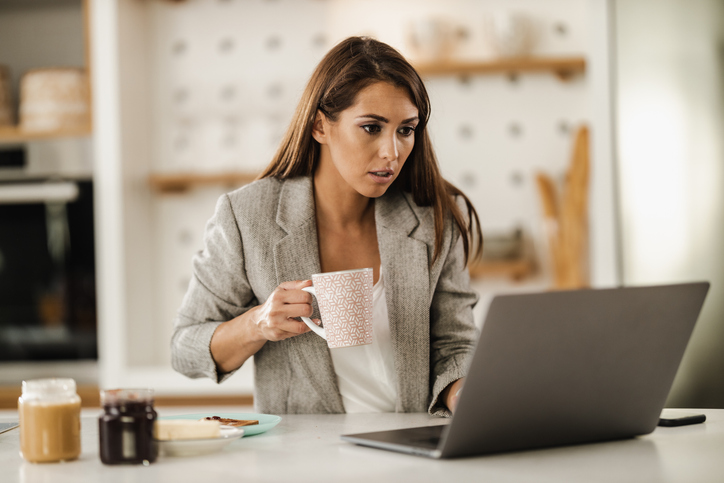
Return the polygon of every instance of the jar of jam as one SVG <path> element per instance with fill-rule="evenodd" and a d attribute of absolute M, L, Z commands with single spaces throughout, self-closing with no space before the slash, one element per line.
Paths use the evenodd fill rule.
<path fill-rule="evenodd" d="M 68 378 L 30 380 L 22 382 L 22 393 L 18 401 L 20 433 L 20 452 L 22 457 L 29 462 L 53 462 L 77 459 L 81 451 L 80 432 L 81 427 L 80 418 L 81 401 L 76 392 L 75 380 Z"/>
<path fill-rule="evenodd" d="M 157 444 L 153 436 L 155 422 L 157 414 L 153 406 L 154 402 L 152 389 L 115 389 L 101 391 L 101 402 L 104 412 L 99 418 L 100 460 L 105 464 L 141 464 L 148 465 L 156 460 L 158 452 Z"/>

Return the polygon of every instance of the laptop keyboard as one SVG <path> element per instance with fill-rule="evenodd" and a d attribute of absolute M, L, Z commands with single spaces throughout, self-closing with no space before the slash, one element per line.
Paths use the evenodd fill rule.
<path fill-rule="evenodd" d="M 437 448 L 440 441 L 440 436 L 437 437 L 422 438 L 413 440 L 412 439 L 412 443 L 417 446 L 428 448 Z"/>

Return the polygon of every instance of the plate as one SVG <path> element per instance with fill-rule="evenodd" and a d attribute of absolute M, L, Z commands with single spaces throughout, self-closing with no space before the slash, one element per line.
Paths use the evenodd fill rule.
<path fill-rule="evenodd" d="M 263 433 L 273 428 L 280 422 L 282 418 L 278 416 L 265 414 L 253 413 L 232 413 L 221 412 L 217 413 L 200 413 L 180 415 L 160 417 L 159 419 L 187 419 L 196 420 L 207 417 L 216 416 L 223 418 L 246 420 L 258 420 L 260 424 L 240 427 L 244 429 L 244 436 L 251 436 Z"/>
<path fill-rule="evenodd" d="M 186 456 L 206 454 L 218 451 L 228 444 L 242 437 L 245 432 L 243 428 L 231 427 L 222 425 L 220 428 L 220 437 L 214 438 L 179 440 L 157 441 L 161 456 Z"/>

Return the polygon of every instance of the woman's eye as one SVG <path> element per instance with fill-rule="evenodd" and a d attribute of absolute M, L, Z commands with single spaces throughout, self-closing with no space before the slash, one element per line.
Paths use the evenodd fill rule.
<path fill-rule="evenodd" d="M 402 135 L 406 137 L 407 137 L 413 134 L 415 130 L 415 127 L 407 126 L 406 127 L 402 127 L 398 132 Z"/>
<path fill-rule="evenodd" d="M 381 131 L 381 127 L 379 125 L 373 124 L 369 124 L 367 125 L 363 125 L 362 127 L 367 133 L 371 134 L 378 133 Z"/>

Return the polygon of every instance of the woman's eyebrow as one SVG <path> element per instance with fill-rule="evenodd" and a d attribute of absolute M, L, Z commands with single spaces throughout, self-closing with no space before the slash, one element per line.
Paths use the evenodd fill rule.
<path fill-rule="evenodd" d="M 388 119 L 382 116 L 375 114 L 366 114 L 364 115 L 358 116 L 358 118 L 371 118 L 379 121 L 384 123 L 388 123 L 389 121 Z"/>
<path fill-rule="evenodd" d="M 371 118 L 384 123 L 389 123 L 388 119 L 382 116 L 375 114 L 366 114 L 364 115 L 358 116 L 358 118 Z M 418 120 L 420 118 L 417 116 L 403 120 L 401 124 L 405 124 L 414 121 Z"/>

